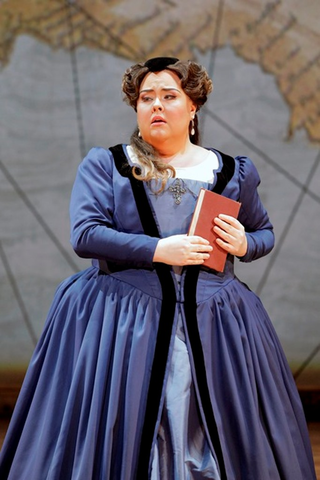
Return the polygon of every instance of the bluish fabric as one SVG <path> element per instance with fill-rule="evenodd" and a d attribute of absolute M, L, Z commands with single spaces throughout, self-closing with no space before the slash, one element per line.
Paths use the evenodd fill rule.
<path fill-rule="evenodd" d="M 75 249 L 80 255 L 95 259 L 93 266 L 65 280 L 58 288 L 41 337 L 30 364 L 1 453 L 0 478 L 12 480 L 134 480 L 146 399 L 162 301 L 162 293 L 157 275 L 153 269 L 152 258 L 158 239 L 143 234 L 129 181 L 116 170 L 110 152 L 100 148 L 91 150 L 80 166 L 71 199 L 71 239 Z M 282 349 L 270 320 L 258 297 L 235 277 L 233 271 L 233 258 L 229 256 L 225 271 L 216 275 L 201 269 L 197 286 L 197 318 L 205 364 L 207 381 L 222 448 L 228 480 L 316 480 L 305 419 L 297 390 Z M 222 194 L 243 202 L 239 218 L 244 224 L 249 234 L 249 249 L 244 261 L 250 261 L 267 253 L 273 246 L 272 226 L 257 193 L 259 177 L 250 159 L 239 157 L 236 161 L 236 171 Z M 176 330 L 179 318 L 186 333 L 183 290 L 185 269 L 181 277 L 181 289 L 172 271 L 179 301 L 174 326 Z M 201 419 L 205 419 L 196 382 L 197 375 L 189 338 L 186 334 L 185 343 L 189 355 L 191 376 Z M 99 259 L 109 262 L 114 273 L 106 274 L 95 267 Z M 165 383 L 170 378 L 169 357 Z M 174 348 L 174 329 L 170 351 L 171 356 Z M 190 478 L 203 478 L 195 471 Z M 208 440 L 210 451 L 214 457 L 214 449 Z M 149 454 L 152 461 L 155 444 Z M 160 407 L 158 425 L 163 411 Z"/>
<path fill-rule="evenodd" d="M 201 479 L 220 480 L 220 476 L 215 453 L 210 447 L 200 414 L 191 372 L 189 354 L 185 339 L 183 324 L 179 318 L 177 331 L 175 335 L 173 349 L 168 370 L 168 376 L 160 423 L 154 451 L 151 480 L 168 480 L 176 478 L 180 480 Z"/>
<path fill-rule="evenodd" d="M 189 356 L 182 319 L 179 314 L 177 328 L 174 334 L 172 353 L 168 367 L 168 375 L 158 434 L 156 440 L 153 459 L 151 480 L 169 480 L 173 479 L 186 480 L 194 479 L 221 480 L 214 451 L 210 450 L 209 444 L 198 407 L 192 376 Z M 187 232 L 200 188 L 211 188 L 208 183 L 193 180 L 169 179 L 165 188 L 160 194 L 155 193 L 158 186 L 152 181 L 147 191 L 163 237 Z M 176 204 L 173 188 L 177 181 L 181 185 L 184 192 Z M 177 288 L 181 297 L 181 276 L 176 273 Z"/>

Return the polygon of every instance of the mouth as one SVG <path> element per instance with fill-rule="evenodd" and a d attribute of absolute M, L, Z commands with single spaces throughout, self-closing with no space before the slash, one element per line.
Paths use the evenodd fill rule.
<path fill-rule="evenodd" d="M 166 123 L 164 119 L 161 117 L 154 117 L 152 120 L 151 124 L 153 125 L 158 124 L 164 124 Z"/>

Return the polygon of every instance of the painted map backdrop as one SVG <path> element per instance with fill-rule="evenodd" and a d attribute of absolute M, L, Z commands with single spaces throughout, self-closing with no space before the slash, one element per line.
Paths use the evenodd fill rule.
<path fill-rule="evenodd" d="M 108 146 L 127 141 L 135 125 L 135 114 L 122 100 L 120 86 L 123 72 L 131 64 L 157 55 L 173 55 L 183 59 L 193 58 L 205 65 L 214 81 L 214 91 L 202 113 L 203 145 L 215 147 L 232 155 L 249 155 L 255 163 L 262 179 L 260 194 L 275 227 L 276 247 L 268 257 L 246 265 L 236 263 L 236 273 L 261 296 L 281 340 L 299 387 L 320 387 L 320 204 L 320 0 L 122 0 L 0 0 L 0 321 L 0 381 L 17 381 L 23 374 L 41 331 L 57 285 L 63 278 L 90 264 L 77 258 L 69 244 L 69 197 L 78 164 L 92 145 Z"/>

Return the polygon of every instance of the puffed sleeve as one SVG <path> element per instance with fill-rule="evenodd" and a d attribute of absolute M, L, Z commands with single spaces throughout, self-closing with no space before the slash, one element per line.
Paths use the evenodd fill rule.
<path fill-rule="evenodd" d="M 235 157 L 239 164 L 239 174 L 240 196 L 241 207 L 239 217 L 239 221 L 244 225 L 248 243 L 248 247 L 246 255 L 240 258 L 240 261 L 247 262 L 257 259 L 269 253 L 272 249 L 274 245 L 274 238 L 273 227 L 269 219 L 267 212 L 262 203 L 258 193 L 258 187 L 260 183 L 260 177 L 258 172 L 252 161 L 247 157 Z"/>
<path fill-rule="evenodd" d="M 155 249 L 159 239 L 142 234 L 122 232 L 115 229 L 113 217 L 114 203 L 112 172 L 112 166 L 113 158 L 111 152 L 102 148 L 92 148 L 79 166 L 71 195 L 70 206 L 71 234 L 70 240 L 74 250 L 81 257 L 86 258 L 101 259 L 140 268 L 146 268 L 151 267 Z"/>

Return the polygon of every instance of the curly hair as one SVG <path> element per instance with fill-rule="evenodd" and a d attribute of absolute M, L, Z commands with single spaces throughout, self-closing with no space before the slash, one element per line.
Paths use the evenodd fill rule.
<path fill-rule="evenodd" d="M 197 111 L 206 103 L 207 99 L 213 88 L 212 82 L 205 68 L 201 65 L 191 60 L 185 61 L 178 60 L 158 69 L 171 71 L 179 77 L 183 91 L 191 100 L 196 107 Z M 161 161 L 154 148 L 140 137 L 138 129 L 135 129 L 131 137 L 130 142 L 142 168 L 133 168 L 133 175 L 137 178 L 143 181 L 148 181 L 155 178 L 161 181 L 161 186 L 158 192 L 160 192 L 164 189 L 167 179 L 175 176 L 175 171 L 173 167 Z M 138 63 L 128 68 L 123 75 L 122 86 L 122 90 L 124 94 L 124 101 L 136 110 L 142 81 L 150 71 L 157 71 L 151 69 L 147 66 L 150 61 L 144 63 Z M 196 114 L 193 126 L 195 133 L 191 136 L 191 124 L 190 122 L 189 131 L 190 141 L 197 145 L 200 143 L 200 137 L 198 125 L 198 119 Z"/>

